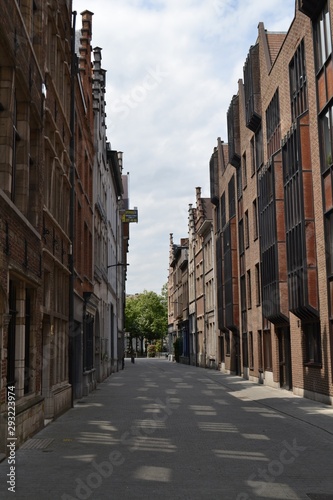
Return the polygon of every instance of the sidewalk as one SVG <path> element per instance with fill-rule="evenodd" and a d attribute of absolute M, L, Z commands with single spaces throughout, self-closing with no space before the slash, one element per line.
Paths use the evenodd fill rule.
<path fill-rule="evenodd" d="M 91 394 L 76 403 L 74 408 L 50 424 L 15 452 L 15 494 L 8 491 L 10 466 L 7 459 L 0 464 L 0 499 L 30 499 L 93 500 L 168 499 L 191 500 L 214 499 L 225 500 L 276 499 L 333 500 L 333 408 L 295 396 L 286 391 L 273 389 L 215 371 L 172 363 L 164 359 L 136 359 L 135 364 L 126 359 L 125 370 L 112 375 Z"/>

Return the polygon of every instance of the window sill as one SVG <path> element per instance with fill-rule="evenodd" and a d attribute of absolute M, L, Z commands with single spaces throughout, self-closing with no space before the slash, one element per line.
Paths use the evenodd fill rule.
<path fill-rule="evenodd" d="M 322 363 L 310 361 L 309 362 L 305 362 L 304 365 L 304 366 L 309 367 L 317 368 L 321 369 L 322 367 Z"/>

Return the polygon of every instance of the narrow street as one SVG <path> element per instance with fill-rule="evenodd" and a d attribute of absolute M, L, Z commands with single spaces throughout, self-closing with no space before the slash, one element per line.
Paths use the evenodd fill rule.
<path fill-rule="evenodd" d="M 172 363 L 165 359 L 137 359 L 134 365 L 126 358 L 125 370 L 112 375 L 91 394 L 76 403 L 75 407 L 44 428 L 15 453 L 15 494 L 8 490 L 9 463 L 7 458 L 0 465 L 1 498 L 34 499 L 112 499 L 116 500 L 137 499 L 175 499 L 190 500 L 213 499 L 239 500 L 260 499 L 295 499 L 328 500 L 333 498 L 332 458 L 333 454 L 333 409 L 319 403 L 297 397 L 286 391 L 273 389 L 214 371 Z"/>

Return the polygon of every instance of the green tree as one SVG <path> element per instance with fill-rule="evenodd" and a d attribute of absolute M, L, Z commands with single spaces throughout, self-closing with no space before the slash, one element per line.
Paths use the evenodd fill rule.
<path fill-rule="evenodd" d="M 150 343 L 159 339 L 163 339 L 167 333 L 167 304 L 163 295 L 159 295 L 154 292 L 145 290 L 144 292 L 127 298 L 125 310 L 125 330 L 130 333 L 130 338 L 139 338 L 141 343 L 141 349 L 142 351 L 143 341 L 145 339 Z"/>

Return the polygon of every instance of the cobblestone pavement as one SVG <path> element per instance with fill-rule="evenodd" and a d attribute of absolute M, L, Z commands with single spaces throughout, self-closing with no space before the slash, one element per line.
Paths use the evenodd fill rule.
<path fill-rule="evenodd" d="M 216 371 L 182 365 L 163 359 L 139 359 L 133 364 L 126 360 L 125 369 L 111 376 L 91 394 L 76 403 L 75 407 L 46 427 L 15 452 L 15 493 L 8 490 L 10 466 L 7 458 L 0 463 L 0 498 L 82 500 L 178 499 L 185 500 L 217 499 L 221 500 L 282 499 L 333 500 L 333 408 L 328 406 L 295 396 L 286 391 L 273 389 Z"/>

